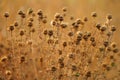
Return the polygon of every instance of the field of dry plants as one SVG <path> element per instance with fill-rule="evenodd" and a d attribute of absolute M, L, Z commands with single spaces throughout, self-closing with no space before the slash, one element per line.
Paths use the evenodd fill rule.
<path fill-rule="evenodd" d="M 120 46 L 119 30 L 120 20 L 118 8 L 120 1 L 118 0 L 105 0 L 107 1 L 101 0 L 100 2 L 96 2 L 96 0 L 87 0 L 89 1 L 81 0 L 82 1 L 76 0 L 77 1 L 71 0 L 66 0 L 62 2 L 61 0 L 54 0 L 50 2 L 49 0 L 24 0 L 26 1 L 18 0 L 14 0 L 11 3 L 10 0 L 0 0 L 0 80 L 120 80 L 120 54 L 119 50 Z M 114 3 L 117 6 L 113 6 Z M 109 6 L 104 6 L 107 4 Z"/>

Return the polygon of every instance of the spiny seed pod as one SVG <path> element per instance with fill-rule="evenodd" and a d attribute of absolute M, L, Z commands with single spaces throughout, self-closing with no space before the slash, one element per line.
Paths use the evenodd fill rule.
<path fill-rule="evenodd" d="M 108 41 L 104 41 L 103 45 L 106 47 L 110 46 L 109 45 L 109 42 Z"/>
<path fill-rule="evenodd" d="M 100 30 L 103 32 L 106 31 L 107 27 L 104 25 L 105 26 L 101 26 Z"/>
<path fill-rule="evenodd" d="M 24 34 L 24 30 L 22 28 L 20 31 L 20 36 L 23 36 Z"/>
<path fill-rule="evenodd" d="M 64 12 L 68 11 L 67 10 L 67 8 L 65 7 L 61 10 Z"/>
<path fill-rule="evenodd" d="M 15 22 L 14 25 L 16 28 L 18 26 L 18 22 Z"/>
<path fill-rule="evenodd" d="M 51 37 L 53 34 L 53 30 L 49 30 L 48 33 L 49 36 Z"/>
<path fill-rule="evenodd" d="M 112 32 L 116 31 L 116 27 L 114 26 L 112 26 L 111 29 Z"/>
<path fill-rule="evenodd" d="M 10 26 L 9 29 L 11 31 L 15 30 L 14 29 L 14 26 Z"/>
<path fill-rule="evenodd" d="M 33 24 L 30 20 L 28 23 L 28 27 L 32 27 L 33 25 Z"/>
<path fill-rule="evenodd" d="M 63 42 L 63 47 L 66 47 L 67 46 L 67 42 Z"/>
<path fill-rule="evenodd" d="M 101 27 L 101 25 L 102 24 L 98 23 L 97 22 L 96 27 L 99 31 Z"/>
<path fill-rule="evenodd" d="M 111 45 L 112 48 L 116 48 L 117 44 L 114 42 L 112 42 Z"/>
<path fill-rule="evenodd" d="M 62 28 L 66 28 L 67 26 L 67 24 L 66 23 L 62 23 L 61 26 Z"/>
<path fill-rule="evenodd" d="M 43 13 L 41 9 L 40 10 L 39 9 L 37 13 L 39 16 L 43 16 Z"/>
<path fill-rule="evenodd" d="M 58 69 L 57 68 L 53 66 L 52 68 L 51 66 L 51 71 L 54 72 Z"/>
<path fill-rule="evenodd" d="M 85 21 L 83 22 L 85 22 L 89 21 L 88 20 L 87 16 L 86 18 L 85 16 L 83 20 Z"/>
<path fill-rule="evenodd" d="M 97 18 L 97 13 L 96 12 L 92 12 L 91 16 L 95 18 L 96 16 Z"/>
<path fill-rule="evenodd" d="M 114 53 L 118 53 L 120 51 L 116 48 L 114 49 L 113 50 Z"/>
<path fill-rule="evenodd" d="M 4 15 L 5 18 L 8 18 L 9 17 L 9 13 L 7 12 L 5 12 Z"/>
<path fill-rule="evenodd" d="M 75 71 L 77 70 L 77 67 L 74 65 L 72 65 L 72 70 Z"/>
<path fill-rule="evenodd" d="M 68 35 L 70 37 L 71 37 L 75 34 L 73 32 L 69 32 Z"/>
<path fill-rule="evenodd" d="M 46 31 L 45 29 L 43 33 L 45 34 L 43 35 L 45 35 L 49 34 L 48 33 L 47 29 Z"/>
<path fill-rule="evenodd" d="M 6 70 L 5 74 L 9 76 L 11 75 L 11 71 L 10 70 Z"/>
<path fill-rule="evenodd" d="M 106 18 L 109 20 L 111 20 L 112 19 L 112 15 L 110 13 L 109 16 L 108 14 Z"/>

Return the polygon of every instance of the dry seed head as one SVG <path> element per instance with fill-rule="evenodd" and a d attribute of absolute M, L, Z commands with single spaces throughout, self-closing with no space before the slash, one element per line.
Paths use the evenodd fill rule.
<path fill-rule="evenodd" d="M 61 14 L 60 16 L 60 13 L 56 13 L 54 17 L 56 19 L 60 18 Z"/>
<path fill-rule="evenodd" d="M 26 45 L 22 42 L 18 42 L 18 46 L 20 47 L 24 47 L 22 46 Z"/>
<path fill-rule="evenodd" d="M 72 16 L 71 15 L 70 20 L 74 20 L 74 17 Z"/>
<path fill-rule="evenodd" d="M 8 18 L 9 17 L 9 13 L 7 12 L 5 12 L 4 15 L 4 17 Z"/>
<path fill-rule="evenodd" d="M 43 16 L 43 13 L 41 9 L 39 9 L 37 13 L 39 16 Z"/>
<path fill-rule="evenodd" d="M 26 14 L 24 12 L 21 16 L 21 18 L 25 18 L 26 16 Z"/>
<path fill-rule="evenodd" d="M 112 15 L 110 14 L 108 14 L 106 18 L 109 20 L 111 20 L 112 19 Z"/>
<path fill-rule="evenodd" d="M 48 22 L 46 21 L 48 20 L 44 19 L 41 21 L 45 24 Z"/>
<path fill-rule="evenodd" d="M 63 62 L 59 64 L 60 69 L 61 68 L 64 68 L 64 63 Z"/>
<path fill-rule="evenodd" d="M 49 44 L 53 44 L 54 42 L 54 40 L 52 39 L 48 39 L 47 42 Z"/>
<path fill-rule="evenodd" d="M 20 15 L 24 14 L 24 12 L 20 10 L 18 12 L 19 16 Z"/>
<path fill-rule="evenodd" d="M 52 20 L 51 23 L 52 26 L 55 26 L 56 25 L 56 21 Z"/>
<path fill-rule="evenodd" d="M 45 29 L 43 33 L 45 34 L 43 35 L 45 35 L 49 34 L 48 33 L 47 29 L 46 31 Z"/>
<path fill-rule="evenodd" d="M 23 54 L 20 58 L 20 63 L 24 63 L 25 61 L 25 56 Z"/>
<path fill-rule="evenodd" d="M 10 70 L 6 70 L 5 73 L 6 75 L 10 76 L 12 72 Z"/>
<path fill-rule="evenodd" d="M 68 34 L 69 37 L 71 37 L 75 34 L 74 33 L 70 31 Z"/>
<path fill-rule="evenodd" d="M 32 45 L 33 41 L 32 40 L 28 40 L 27 43 L 28 45 Z"/>
<path fill-rule="evenodd" d="M 25 29 L 21 29 L 20 32 L 20 36 L 23 36 L 25 31 L 23 30 Z"/>
<path fill-rule="evenodd" d="M 92 12 L 91 16 L 95 18 L 96 16 L 97 18 L 97 13 L 96 12 Z"/>
<path fill-rule="evenodd" d="M 117 44 L 114 42 L 112 42 L 111 45 L 112 48 L 116 48 Z"/>
<path fill-rule="evenodd" d="M 116 47 L 114 50 L 113 48 L 113 53 L 118 53 L 119 51 L 118 47 L 117 49 Z"/>
<path fill-rule="evenodd" d="M 59 21 L 63 21 L 64 19 L 62 15 L 60 15 L 59 20 Z"/>
<path fill-rule="evenodd" d="M 103 26 L 102 25 L 100 29 L 102 32 L 106 31 L 107 27 L 104 25 Z"/>
<path fill-rule="evenodd" d="M 61 23 L 61 27 L 64 28 L 66 28 L 68 26 L 67 23 Z"/>
<path fill-rule="evenodd" d="M 9 30 L 12 31 L 14 30 L 14 26 L 9 26 Z"/>
<path fill-rule="evenodd" d="M 107 32 L 107 36 L 110 37 L 112 35 L 112 31 L 108 31 L 110 32 Z"/>
<path fill-rule="evenodd" d="M 63 47 L 66 47 L 67 46 L 67 42 L 63 42 Z"/>
<path fill-rule="evenodd" d="M 103 45 L 106 47 L 110 46 L 109 45 L 109 42 L 108 41 L 104 41 Z"/>
<path fill-rule="evenodd" d="M 31 7 L 30 9 L 29 7 L 28 12 L 29 15 L 33 13 L 33 9 Z"/>
<path fill-rule="evenodd" d="M 54 72 L 58 69 L 57 68 L 53 66 L 52 68 L 51 66 L 51 71 Z"/>
<path fill-rule="evenodd" d="M 114 26 L 112 26 L 111 29 L 112 32 L 116 31 L 116 27 Z"/>
<path fill-rule="evenodd" d="M 68 55 L 69 58 L 74 59 L 75 57 L 76 56 L 72 53 Z"/>
<path fill-rule="evenodd" d="M 89 21 L 88 20 L 87 16 L 86 18 L 85 16 L 83 20 L 85 21 L 83 22 L 85 22 Z"/>
<path fill-rule="evenodd" d="M 78 68 L 74 65 L 72 65 L 72 71 L 76 71 L 77 69 Z"/>
<path fill-rule="evenodd" d="M 14 25 L 16 28 L 18 26 L 18 22 L 15 22 Z"/>
<path fill-rule="evenodd" d="M 101 46 L 100 48 L 99 46 L 99 51 L 102 52 L 106 51 L 105 50 L 105 48 Z"/>
<path fill-rule="evenodd" d="M 93 42 L 95 41 L 95 37 L 90 37 L 90 41 Z"/>
<path fill-rule="evenodd" d="M 9 59 L 8 58 L 7 56 L 3 56 L 0 60 L 0 62 L 5 62 Z"/>
<path fill-rule="evenodd" d="M 64 12 L 68 11 L 67 10 L 67 8 L 65 7 L 61 10 Z"/>
<path fill-rule="evenodd" d="M 48 33 L 49 36 L 52 36 L 53 34 L 53 30 L 49 30 Z"/>
<path fill-rule="evenodd" d="M 98 23 L 97 22 L 96 27 L 99 31 L 101 27 L 101 25 L 102 24 Z"/>
<path fill-rule="evenodd" d="M 91 77 L 91 71 L 88 71 L 85 76 L 87 77 Z"/>
<path fill-rule="evenodd" d="M 34 20 L 33 17 L 30 17 L 29 20 L 31 22 L 35 21 Z"/>
<path fill-rule="evenodd" d="M 33 24 L 30 20 L 28 23 L 28 27 L 32 27 L 33 25 Z"/>
<path fill-rule="evenodd" d="M 33 34 L 35 32 L 35 28 L 32 28 L 31 31 Z"/>
<path fill-rule="evenodd" d="M 112 48 L 108 46 L 107 49 L 107 51 L 112 51 Z"/>

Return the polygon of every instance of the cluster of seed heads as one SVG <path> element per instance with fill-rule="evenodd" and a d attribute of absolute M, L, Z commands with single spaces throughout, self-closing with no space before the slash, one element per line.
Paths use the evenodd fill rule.
<path fill-rule="evenodd" d="M 113 16 L 109 13 L 106 17 L 106 22 L 104 23 L 100 23 L 94 18 L 98 18 L 99 15 L 95 12 L 94 12 L 89 16 L 93 18 L 91 19 L 88 17 L 84 17 L 84 19 L 78 18 L 76 19 L 72 16 L 67 15 L 68 11 L 66 7 L 64 8 L 63 8 L 61 13 L 56 13 L 51 21 L 49 20 L 48 19 L 43 10 L 39 9 L 36 13 L 31 7 L 27 12 L 20 10 L 18 12 L 18 17 L 20 17 L 20 21 L 18 20 L 14 21 L 12 25 L 6 26 L 7 30 L 5 31 L 11 34 L 9 39 L 9 36 L 6 36 L 5 41 L 6 41 L 5 45 L 0 43 L 0 80 L 38 80 L 42 79 L 47 80 L 80 80 L 89 80 L 87 79 L 94 80 L 100 80 L 100 76 L 104 74 L 107 74 L 101 77 L 105 77 L 104 78 L 103 80 L 108 80 L 107 76 L 106 75 L 108 74 L 110 70 L 115 69 L 112 67 L 117 66 L 116 59 L 117 61 L 116 55 L 120 54 L 119 53 L 119 50 L 117 46 L 117 43 L 113 42 L 113 35 L 116 30 L 117 30 L 116 26 L 109 24 L 112 20 Z M 8 22 L 10 14 L 7 11 L 6 13 L 5 11 L 4 16 Z M 86 25 L 88 21 L 93 21 L 94 23 L 90 25 Z M 26 67 L 32 67 L 30 72 L 28 68 L 26 70 Z M 96 67 L 91 66 L 93 63 Z M 1 76 L 1 70 L 3 74 L 2 77 Z M 92 27 L 91 28 L 90 31 L 88 27 Z M 33 75 L 34 79 L 30 76 Z M 85 28 L 88 28 L 88 30 L 85 30 Z M 106 62 L 107 59 L 110 62 Z M 116 76 L 120 76 L 120 75 L 116 74 Z M 4 72 L 6 76 L 4 77 Z"/>

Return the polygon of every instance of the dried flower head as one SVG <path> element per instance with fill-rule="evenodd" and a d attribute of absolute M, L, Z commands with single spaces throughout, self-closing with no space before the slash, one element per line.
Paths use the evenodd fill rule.
<path fill-rule="evenodd" d="M 114 26 L 112 26 L 111 29 L 112 32 L 116 31 L 116 27 Z"/>
<path fill-rule="evenodd" d="M 14 30 L 14 26 L 10 25 L 12 26 L 9 26 L 9 30 L 12 31 Z"/>
<path fill-rule="evenodd" d="M 14 26 L 17 27 L 18 26 L 18 22 L 14 22 Z"/>
<path fill-rule="evenodd" d="M 53 34 L 53 30 L 49 30 L 48 33 L 49 36 L 51 37 Z"/>
<path fill-rule="evenodd" d="M 67 10 L 67 8 L 65 7 L 61 10 L 64 12 L 68 11 Z"/>
<path fill-rule="evenodd" d="M 102 32 L 106 31 L 107 27 L 104 25 L 103 26 L 102 25 L 100 29 Z"/>
<path fill-rule="evenodd" d="M 13 73 L 9 70 L 6 70 L 5 73 L 5 74 L 9 76 Z"/>

